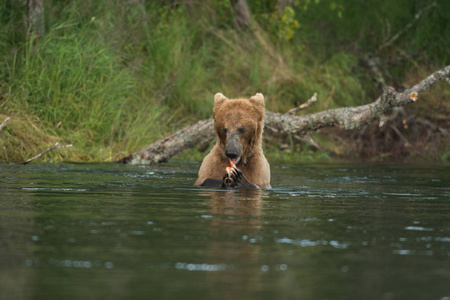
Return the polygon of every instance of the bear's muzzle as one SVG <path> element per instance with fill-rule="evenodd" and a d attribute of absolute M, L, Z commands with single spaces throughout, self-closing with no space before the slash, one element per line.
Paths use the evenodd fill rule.
<path fill-rule="evenodd" d="M 230 160 L 232 163 L 236 164 L 239 162 L 241 154 L 243 148 L 240 139 L 238 132 L 234 132 L 229 135 L 226 140 L 225 150 L 225 154 Z"/>

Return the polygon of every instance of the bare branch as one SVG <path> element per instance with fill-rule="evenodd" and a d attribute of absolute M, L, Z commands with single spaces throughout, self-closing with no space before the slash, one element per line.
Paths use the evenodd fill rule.
<path fill-rule="evenodd" d="M 384 44 L 386 43 L 389 38 L 391 34 L 391 28 L 389 20 L 387 18 L 385 19 L 386 27 L 387 31 L 386 36 L 384 39 Z"/>
<path fill-rule="evenodd" d="M 403 50 L 398 47 L 394 47 L 395 50 L 402 56 L 407 60 L 412 63 L 415 67 L 419 69 L 420 67 L 418 63 L 407 53 Z"/>
<path fill-rule="evenodd" d="M 355 129 L 374 121 L 385 120 L 384 115 L 393 108 L 411 103 L 418 100 L 420 95 L 441 80 L 443 80 L 450 75 L 450 65 L 432 74 L 412 87 L 402 92 L 397 92 L 392 88 L 386 88 L 381 95 L 375 102 L 365 105 L 354 107 L 348 107 L 328 110 L 303 116 L 294 116 L 266 111 L 265 125 L 265 129 L 290 134 L 296 134 L 301 136 L 321 128 L 334 126 L 349 130 Z M 141 164 L 147 164 L 158 163 L 167 161 L 172 157 L 177 154 L 200 143 L 208 142 L 214 139 L 215 135 L 213 129 L 213 119 L 210 118 L 184 128 L 163 139 L 159 140 L 139 151 L 119 160 L 120 163 Z"/>
<path fill-rule="evenodd" d="M 294 115 L 298 112 L 308 107 L 311 103 L 316 101 L 317 99 L 317 93 L 313 93 L 315 94 L 308 100 L 304 103 L 297 107 L 290 110 L 285 114 L 289 115 Z"/>
<path fill-rule="evenodd" d="M 0 132 L 3 128 L 3 126 L 4 128 L 6 124 L 10 119 L 10 117 L 7 117 L 4 121 L 0 126 Z"/>
<path fill-rule="evenodd" d="M 416 121 L 417 122 L 422 124 L 428 127 L 433 130 L 438 132 L 444 136 L 450 136 L 450 132 L 446 129 L 435 125 L 428 120 L 420 118 L 417 118 Z"/>
<path fill-rule="evenodd" d="M 430 5 L 425 7 L 418 12 L 416 14 L 413 20 L 409 23 L 401 30 L 394 36 L 389 40 L 381 45 L 378 49 L 378 52 L 391 45 L 397 40 L 407 31 L 411 28 L 413 24 L 419 20 L 423 13 L 429 10 L 434 7 L 438 7 L 435 1 L 430 4 Z"/>
<path fill-rule="evenodd" d="M 58 149 L 70 147 L 74 146 L 72 144 L 59 146 L 57 142 L 55 145 L 47 149 L 41 153 L 31 158 L 24 162 L 23 161 L 23 165 L 25 165 L 38 158 L 50 151 L 54 149 Z"/>
<path fill-rule="evenodd" d="M 382 60 L 378 57 L 381 51 L 385 48 L 392 45 L 407 31 L 412 27 L 414 23 L 418 21 L 423 14 L 423 13 L 438 5 L 434 1 L 432 4 L 420 10 L 415 16 L 413 20 L 409 23 L 393 37 L 389 39 L 391 30 L 390 23 L 386 18 L 387 35 L 382 45 L 373 53 L 368 53 L 361 58 L 367 65 L 369 69 L 373 76 L 373 79 L 377 82 L 378 86 L 381 90 L 387 86 L 385 78 L 382 71 L 383 64 Z M 403 56 L 409 60 L 417 67 L 418 67 L 417 63 L 404 51 L 397 47 L 394 48 Z"/>
<path fill-rule="evenodd" d="M 392 125 L 389 126 L 393 129 L 403 142 L 405 147 L 411 147 L 411 143 L 408 140 L 400 131 L 396 126 Z"/>
<path fill-rule="evenodd" d="M 386 82 L 384 78 L 383 74 L 380 69 L 381 63 L 381 59 L 375 56 L 370 53 L 367 54 L 362 57 L 362 58 L 366 63 L 373 76 L 374 79 L 377 83 L 380 90 L 384 88 L 386 86 Z"/>
<path fill-rule="evenodd" d="M 316 149 L 321 150 L 322 148 L 319 144 L 312 139 L 311 136 L 308 135 L 303 137 L 297 137 L 295 134 L 294 137 L 295 138 L 303 142 L 311 145 L 316 148 Z"/>
<path fill-rule="evenodd" d="M 368 53 L 364 55 L 361 59 L 366 63 L 369 69 L 373 76 L 373 79 L 377 82 L 378 86 L 381 90 L 387 86 L 385 78 L 382 71 L 387 72 L 383 67 L 383 61 L 379 57 L 381 51 L 385 48 L 392 45 L 407 31 L 412 27 L 414 23 L 418 21 L 421 16 L 427 11 L 434 7 L 438 7 L 435 1 L 429 5 L 423 8 L 416 13 L 413 20 L 409 23 L 394 36 L 391 38 L 389 38 L 391 33 L 391 27 L 389 22 L 387 19 L 385 20 L 387 29 L 387 33 L 383 43 L 379 47 L 374 53 Z M 418 68 L 418 65 L 406 52 L 399 48 L 395 47 L 396 50 L 403 56 L 410 61 Z"/>

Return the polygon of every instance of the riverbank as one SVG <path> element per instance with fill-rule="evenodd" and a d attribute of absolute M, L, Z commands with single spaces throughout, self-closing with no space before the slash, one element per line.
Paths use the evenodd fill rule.
<path fill-rule="evenodd" d="M 44 35 L 28 34 L 26 22 L 26 5 L 17 1 L 5 1 L 0 7 L 0 121 L 11 118 L 0 134 L 0 160 L 21 162 L 55 144 L 74 144 L 72 148 L 49 152 L 43 159 L 53 161 L 114 161 L 196 121 L 211 117 L 214 93 L 221 92 L 231 98 L 263 92 L 268 110 L 284 112 L 299 105 L 317 93 L 318 101 L 303 113 L 310 113 L 332 108 L 365 104 L 373 101 L 381 92 L 370 70 L 363 61 L 364 53 L 371 53 L 390 36 L 386 33 L 387 25 L 378 24 L 377 14 L 387 12 L 392 32 L 401 31 L 421 8 L 412 8 L 403 11 L 392 9 L 393 4 L 386 3 L 378 7 L 375 3 L 367 3 L 374 10 L 364 21 L 357 12 L 365 9 L 343 0 L 341 7 L 330 8 L 328 3 L 310 4 L 307 8 L 300 6 L 278 13 L 269 0 L 266 6 L 249 1 L 255 23 L 247 30 L 238 30 L 233 23 L 232 11 L 221 0 L 207 5 L 184 5 L 168 1 L 157 3 L 109 3 L 101 1 L 86 1 L 69 5 L 47 1 L 45 14 L 47 31 Z M 400 159 L 449 161 L 450 153 L 448 136 L 438 129 L 449 130 L 449 87 L 440 83 L 415 104 L 407 107 L 380 130 L 376 125 L 350 132 L 328 129 L 311 135 L 316 145 L 292 139 L 271 139 L 264 142 L 268 158 L 285 161 L 357 158 L 377 160 Z M 450 62 L 450 39 L 441 8 L 428 12 L 391 47 L 377 53 L 382 62 L 384 81 L 400 90 Z M 182 155 L 203 158 L 203 153 L 194 148 Z"/>

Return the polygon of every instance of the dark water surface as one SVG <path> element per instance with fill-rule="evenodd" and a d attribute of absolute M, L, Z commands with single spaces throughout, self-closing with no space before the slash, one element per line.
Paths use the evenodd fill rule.
<path fill-rule="evenodd" d="M 26 166 L 0 164 L 0 299 L 433 299 L 450 300 L 450 167 L 431 167 L 345 164 L 272 167 L 272 190 L 211 190 L 192 187 L 199 164 L 186 162 L 175 162 L 166 165 L 145 167 L 110 164 L 31 164 Z"/>

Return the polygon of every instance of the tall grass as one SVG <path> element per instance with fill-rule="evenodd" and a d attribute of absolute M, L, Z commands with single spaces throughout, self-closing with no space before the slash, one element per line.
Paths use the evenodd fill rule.
<path fill-rule="evenodd" d="M 55 26 L 43 37 L 39 39 L 31 37 L 22 49 L 18 51 L 9 70 L 8 95 L 11 99 L 7 105 L 7 109 L 18 112 L 31 113 L 44 122 L 46 128 L 54 130 L 65 140 L 75 143 L 79 146 L 89 149 L 91 145 L 107 145 L 122 140 L 130 125 L 144 126 L 136 122 L 144 122 L 142 114 L 146 112 L 146 117 L 151 120 L 157 117 L 161 110 L 149 100 L 137 102 L 135 92 L 136 80 L 129 71 L 121 67 L 120 58 L 100 40 L 95 40 L 89 36 L 91 24 L 85 24 L 80 27 L 74 23 Z"/>

